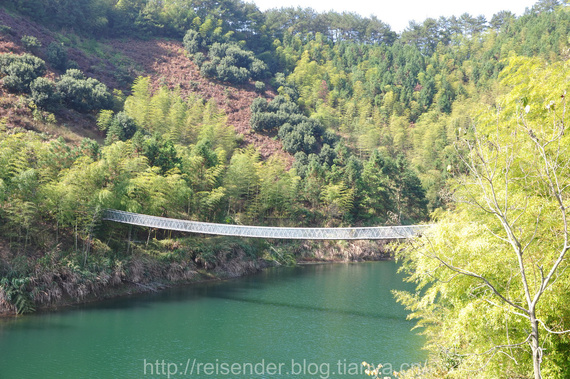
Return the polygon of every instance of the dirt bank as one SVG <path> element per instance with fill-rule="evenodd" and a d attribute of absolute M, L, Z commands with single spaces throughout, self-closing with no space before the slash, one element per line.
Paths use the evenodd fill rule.
<path fill-rule="evenodd" d="M 218 244 L 205 251 L 203 246 L 191 252 L 176 244 L 160 254 L 137 251 L 126 259 L 118 260 L 105 259 L 82 267 L 66 257 L 51 253 L 34 262 L 34 267 L 31 273 L 24 279 L 13 280 L 0 286 L 0 316 L 14 316 L 18 310 L 28 312 L 51 309 L 138 293 L 157 291 L 169 287 L 213 280 L 220 280 L 253 274 L 265 268 L 280 265 L 335 262 L 354 262 L 391 259 L 390 247 L 386 242 L 372 241 L 306 241 L 284 242 L 280 241 L 268 242 L 242 242 L 234 244 L 227 244 L 221 249 Z"/>

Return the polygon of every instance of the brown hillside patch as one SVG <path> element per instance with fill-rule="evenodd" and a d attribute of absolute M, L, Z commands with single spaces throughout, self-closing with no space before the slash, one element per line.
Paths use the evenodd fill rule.
<path fill-rule="evenodd" d="M 85 137 L 94 139 L 101 143 L 104 139 L 103 133 L 97 129 L 92 127 L 95 123 L 93 116 L 85 115 L 73 111 L 65 110 L 58 113 L 55 124 L 34 116 L 25 97 L 9 93 L 0 85 L 0 130 L 4 129 L 11 130 L 19 128 L 38 132 L 54 138 L 62 137 L 67 141 L 73 143 L 78 143 Z"/>
<path fill-rule="evenodd" d="M 208 80 L 200 76 L 198 67 L 185 55 L 182 44 L 178 41 L 160 40 L 122 40 L 99 41 L 99 48 L 104 51 L 100 58 L 86 53 L 75 47 L 68 47 L 68 58 L 76 62 L 81 70 L 88 76 L 96 78 L 107 85 L 111 89 L 128 89 L 119 84 L 115 75 L 118 68 L 110 60 L 104 58 L 118 54 L 126 58 L 123 64 L 130 66 L 128 71 L 137 75 L 150 76 L 155 90 L 162 85 L 172 89 L 179 88 L 183 97 L 193 93 L 208 100 L 213 99 L 228 116 L 228 121 L 238 133 L 243 135 L 245 144 L 253 144 L 260 152 L 264 159 L 276 154 L 290 166 L 293 160 L 291 155 L 283 151 L 281 142 L 270 136 L 252 133 L 249 124 L 251 116 L 250 105 L 258 96 L 252 83 L 239 86 L 230 86 L 226 84 Z M 35 36 L 42 44 L 42 48 L 32 53 L 45 60 L 45 48 L 52 42 L 57 40 L 52 31 L 25 18 L 8 14 L 4 9 L 0 9 L 0 23 L 11 28 L 10 32 L 0 34 L 0 53 L 9 53 L 22 54 L 28 52 L 20 42 L 23 35 Z M 7 121 L 8 127 L 22 127 L 27 129 L 45 131 L 31 119 L 31 111 L 23 106 L 20 98 L 5 91 L 0 87 L 1 104 L 0 117 Z M 64 111 L 57 115 L 59 122 L 81 137 L 90 137 L 101 141 L 102 135 L 98 130 L 93 116 L 80 114 L 70 111 Z M 49 71 L 47 76 L 54 78 L 59 74 L 48 66 Z M 275 91 L 267 90 L 265 96 L 272 99 L 275 95 Z"/>
<path fill-rule="evenodd" d="M 155 90 L 161 86 L 166 86 L 171 89 L 179 88 L 183 97 L 194 93 L 208 100 L 213 99 L 227 114 L 229 123 L 234 126 L 237 132 L 243 135 L 246 144 L 252 144 L 259 149 L 263 158 L 277 154 L 290 165 L 293 159 L 290 155 L 283 151 L 281 142 L 268 136 L 252 133 L 250 129 L 249 122 L 251 115 L 250 108 L 252 101 L 259 96 L 255 91 L 252 83 L 240 86 L 233 86 L 208 80 L 200 76 L 198 67 L 185 55 L 182 44 L 176 41 L 154 40 L 147 41 L 133 40 L 121 41 L 115 40 L 109 44 L 142 67 L 146 75 L 150 75 Z M 274 97 L 275 93 L 268 90 L 266 96 L 270 98 Z"/>
<path fill-rule="evenodd" d="M 33 130 L 57 137 L 61 136 L 70 142 L 78 142 L 85 137 L 96 139 L 100 142 L 104 139 L 104 135 L 99 131 L 92 115 L 87 115 L 64 109 L 57 114 L 57 124 L 51 124 L 35 118 L 32 111 L 28 106 L 28 102 L 24 96 L 10 93 L 0 84 L 0 122 L 9 129 L 20 128 L 28 130 Z M 6 33 L 0 33 L 0 53 L 11 53 L 18 54 L 31 53 L 45 60 L 45 48 L 56 39 L 51 31 L 23 17 L 13 16 L 0 7 L 0 24 L 7 26 L 11 29 Z M 88 76 L 97 77 L 91 73 L 90 66 L 101 66 L 101 60 L 94 58 L 90 58 L 77 49 L 70 48 L 68 52 L 69 59 L 77 61 L 80 67 Z M 21 44 L 21 38 L 25 35 L 34 36 L 41 42 L 42 46 L 38 51 L 29 51 Z M 48 70 L 46 76 L 53 79 L 58 75 L 46 62 Z M 110 83 L 110 79 L 103 82 Z M 108 69 L 111 74 L 113 69 Z"/>
<path fill-rule="evenodd" d="M 4 9 L 0 9 L 0 23 L 11 28 L 10 33 L 0 33 L 0 53 L 7 53 L 11 52 L 17 54 L 21 54 L 27 52 L 25 48 L 21 45 L 21 41 L 22 36 L 27 35 L 36 37 L 42 44 L 42 46 L 46 46 L 55 40 L 51 32 L 35 23 L 24 18 L 20 17 L 14 17 L 8 14 Z"/>
<path fill-rule="evenodd" d="M 0 53 L 11 53 L 18 54 L 31 53 L 39 57 L 44 60 L 47 58 L 45 52 L 48 46 L 53 42 L 57 42 L 56 35 L 48 29 L 24 17 L 10 15 L 5 10 L 0 8 L 0 24 L 10 27 L 10 32 L 6 33 L 0 33 Z M 76 47 L 68 46 L 68 59 L 77 63 L 79 67 L 87 76 L 96 78 L 112 88 L 116 88 L 118 86 L 113 74 L 115 69 L 111 64 L 97 57 L 87 55 Z M 22 45 L 21 38 L 26 35 L 36 37 L 43 46 L 30 52 Z M 57 76 L 57 73 L 46 60 L 48 71 L 48 76 L 53 77 Z M 64 35 L 69 33 L 62 31 Z"/>

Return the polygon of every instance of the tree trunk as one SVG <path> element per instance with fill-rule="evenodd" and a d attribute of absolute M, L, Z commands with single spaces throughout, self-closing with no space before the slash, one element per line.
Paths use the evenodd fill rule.
<path fill-rule="evenodd" d="M 531 343 L 532 353 L 534 372 L 534 379 L 542 379 L 541 371 L 542 351 L 539 342 L 539 333 L 538 322 L 536 318 L 534 310 L 530 312 L 532 332 L 531 333 Z"/>

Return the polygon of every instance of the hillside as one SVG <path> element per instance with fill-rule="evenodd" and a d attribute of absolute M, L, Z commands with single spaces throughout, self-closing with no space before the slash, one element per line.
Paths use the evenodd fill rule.
<path fill-rule="evenodd" d="M 202 278 L 241 275 L 271 264 L 290 264 L 300 259 L 357 259 L 382 255 L 380 245 L 336 243 L 314 244 L 199 237 L 104 222 L 101 216 L 105 208 L 192 220 L 243 225 L 328 227 L 396 225 L 435 223 L 433 230 L 399 255 L 419 291 L 396 294 L 426 332 L 431 363 L 422 377 L 481 377 L 539 378 L 540 364 L 548 378 L 565 378 L 570 366 L 568 359 L 569 334 L 550 332 L 569 329 L 567 268 L 570 233 L 567 223 L 569 163 L 566 102 L 570 68 L 570 6 L 558 0 L 540 0 L 519 16 L 504 10 L 490 18 L 465 14 L 411 23 L 400 35 L 375 17 L 289 8 L 261 12 L 254 4 L 236 0 L 7 1 L 0 2 L 0 311 L 23 313 L 42 307 L 97 298 L 127 288 L 146 288 Z M 508 345 L 508 354 L 495 354 Z"/>
<path fill-rule="evenodd" d="M 76 35 L 77 47 L 70 47 L 68 51 L 69 59 L 76 62 L 78 67 L 88 76 L 99 80 L 111 89 L 121 90 L 128 94 L 130 88 L 128 81 L 118 79 L 117 71 L 133 79 L 137 76 L 150 76 L 154 91 L 161 86 L 166 86 L 171 89 L 179 89 L 185 98 L 190 94 L 196 94 L 207 100 L 213 99 L 227 115 L 229 123 L 235 127 L 236 132 L 244 136 L 244 146 L 253 145 L 265 159 L 274 154 L 291 164 L 293 158 L 283 150 L 280 142 L 267 136 L 251 133 L 249 124 L 251 103 L 259 96 L 252 85 L 232 86 L 203 78 L 195 64 L 188 58 L 181 43 L 176 41 L 156 39 L 146 40 L 122 39 L 110 39 L 101 41 L 83 40 Z M 62 136 L 71 141 L 77 141 L 81 138 L 87 137 L 102 141 L 105 136 L 98 130 L 94 118 L 73 112 L 63 111 L 57 114 L 57 123 L 68 125 L 64 129 L 50 126 L 34 119 L 29 109 L 18 105 L 18 99 L 0 87 L 3 105 L 0 109 L 0 118 L 5 118 L 7 127 L 22 127 L 29 130 L 36 130 L 57 136 Z M 0 53 L 10 53 L 21 54 L 29 52 L 23 45 L 21 40 L 23 36 L 32 36 L 37 38 L 44 47 L 57 40 L 57 36 L 47 28 L 24 17 L 8 14 L 5 9 L 0 9 L 0 23 L 10 28 L 10 33 L 0 33 Z M 53 77 L 59 73 L 53 67 L 48 67 L 48 77 Z M 275 92 L 269 90 L 264 94 L 269 98 L 275 97 Z M 40 52 L 38 56 L 45 59 L 45 55 Z"/>
<path fill-rule="evenodd" d="M 195 64 L 188 58 L 181 43 L 175 41 L 161 40 L 140 41 L 131 39 L 126 41 L 118 40 L 105 41 L 116 52 L 126 57 L 138 70 L 133 68 L 137 75 L 150 76 L 153 90 L 157 90 L 161 85 L 173 90 L 178 88 L 184 98 L 191 94 L 196 94 L 207 100 L 213 99 L 228 117 L 228 123 L 234 127 L 237 133 L 242 134 L 246 145 L 252 145 L 261 152 L 262 157 L 267 158 L 273 154 L 291 163 L 292 157 L 282 150 L 282 144 L 268 136 L 252 133 L 249 123 L 251 116 L 250 108 L 253 101 L 259 96 L 255 91 L 253 84 L 238 86 L 232 86 L 203 78 Z M 265 93 L 266 98 L 273 98 L 276 93 L 270 90 Z"/>

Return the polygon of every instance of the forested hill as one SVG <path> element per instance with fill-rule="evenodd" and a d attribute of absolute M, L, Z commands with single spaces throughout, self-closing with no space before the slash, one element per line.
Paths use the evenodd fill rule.
<path fill-rule="evenodd" d="M 541 1 L 518 17 L 509 12 L 499 12 L 490 20 L 468 14 L 413 23 L 399 35 L 382 21 L 349 13 L 317 13 L 310 9 L 284 9 L 261 12 L 253 4 L 235 0 L 212 1 L 208 0 L 0 0 L 0 249 L 6 257 L 0 271 L 16 272 L 10 258 L 24 251 L 32 260 L 54 249 L 77 253 L 82 265 L 124 245 L 122 240 L 99 225 L 99 210 L 107 208 L 206 221 L 267 225 L 320 226 L 405 224 L 426 221 L 432 211 L 448 206 L 447 178 L 462 170 L 453 141 L 470 127 L 480 105 L 494 106 L 496 97 L 506 89 L 499 81 L 501 71 L 514 57 L 532 57 L 549 63 L 568 59 L 569 9 L 555 0 Z"/>

